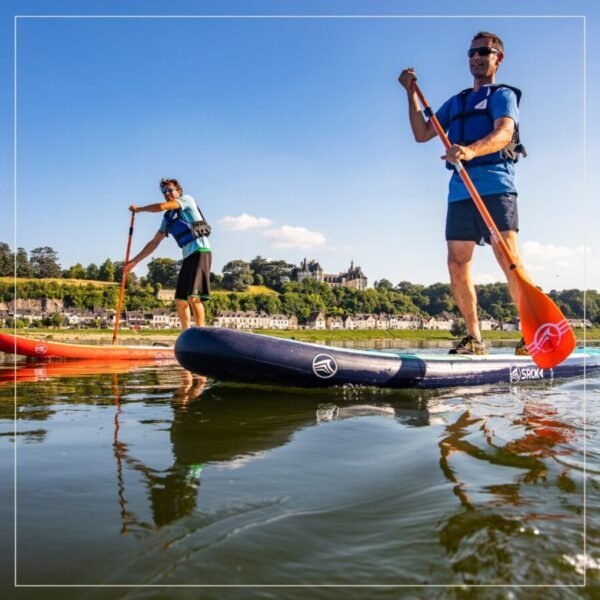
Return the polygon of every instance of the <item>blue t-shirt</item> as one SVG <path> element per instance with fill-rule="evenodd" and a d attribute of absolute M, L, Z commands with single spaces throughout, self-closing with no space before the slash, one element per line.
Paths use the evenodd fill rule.
<path fill-rule="evenodd" d="M 469 161 L 463 162 L 476 188 L 481 196 L 506 192 L 516 193 L 515 176 L 515 164 L 509 161 L 493 164 L 469 166 Z M 489 85 L 485 85 L 479 91 L 466 94 L 465 110 L 482 110 L 485 114 L 488 110 L 494 120 L 504 117 L 510 117 L 518 125 L 519 112 L 516 94 L 508 88 L 498 88 L 492 95 Z M 445 102 L 435 114 L 445 132 L 449 129 L 452 117 L 462 111 L 462 102 L 459 95 L 455 95 Z M 454 169 L 449 185 L 448 202 L 470 199 L 470 195 L 458 173 Z M 475 139 L 481 139 L 493 131 L 493 126 L 487 118 L 469 118 L 467 121 L 478 130 L 471 142 Z"/>
<path fill-rule="evenodd" d="M 182 219 L 189 223 L 193 223 L 202 219 L 195 201 L 190 195 L 182 195 L 177 201 L 181 207 Z M 186 244 L 182 249 L 184 259 L 197 251 L 204 252 L 211 252 L 211 247 L 207 237 L 199 237 Z M 167 222 L 164 216 L 158 231 L 165 233 L 167 232 Z"/>

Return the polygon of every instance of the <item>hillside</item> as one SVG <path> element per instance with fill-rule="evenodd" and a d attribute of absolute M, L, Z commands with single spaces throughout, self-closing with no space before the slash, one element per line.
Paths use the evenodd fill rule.
<path fill-rule="evenodd" d="M 74 279 L 60 278 L 32 278 L 20 277 L 16 279 L 12 277 L 0 277 L 0 283 L 14 284 L 15 280 L 18 284 L 25 283 L 50 284 L 81 286 L 86 286 L 90 285 L 99 287 L 116 286 L 120 284 L 116 282 L 110 282 L 95 280 Z"/>

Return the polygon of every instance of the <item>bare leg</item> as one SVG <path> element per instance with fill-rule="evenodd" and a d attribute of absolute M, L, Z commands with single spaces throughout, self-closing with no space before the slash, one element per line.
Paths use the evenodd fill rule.
<path fill-rule="evenodd" d="M 182 329 L 185 330 L 190 327 L 190 316 L 189 305 L 187 301 L 181 300 L 176 300 L 176 305 L 177 311 L 181 324 Z"/>
<path fill-rule="evenodd" d="M 200 298 L 191 295 L 188 299 L 189 305 L 191 308 L 194 318 L 195 322 L 198 327 L 201 327 L 205 325 L 205 310 Z"/>
<path fill-rule="evenodd" d="M 514 271 L 510 269 L 510 265 L 502 252 L 496 244 L 492 241 L 492 246 L 497 260 L 504 272 L 507 279 L 510 294 L 515 304 L 518 308 L 519 298 L 519 287 L 515 280 Z M 509 230 L 500 232 L 503 238 L 507 244 L 517 266 L 529 281 L 529 276 L 524 270 L 520 258 L 517 240 L 517 232 Z"/>
<path fill-rule="evenodd" d="M 477 310 L 477 301 L 475 289 L 471 276 L 471 263 L 475 242 L 450 240 L 446 243 L 448 247 L 448 267 L 450 276 L 452 292 L 466 326 L 467 332 L 478 340 L 481 340 Z"/>

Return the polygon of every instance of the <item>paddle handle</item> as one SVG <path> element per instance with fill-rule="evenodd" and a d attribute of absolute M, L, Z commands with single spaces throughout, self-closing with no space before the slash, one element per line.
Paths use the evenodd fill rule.
<path fill-rule="evenodd" d="M 132 238 L 134 226 L 135 212 L 132 211 L 127 244 L 125 257 L 125 261 L 123 267 L 123 272 L 118 303 L 117 310 L 115 317 L 115 324 L 113 332 L 112 343 L 114 345 L 116 341 L 124 295 L 127 277 L 126 271 L 124 270 L 125 266 L 129 261 Z"/>
<path fill-rule="evenodd" d="M 515 260 L 507 244 L 498 229 L 466 170 L 462 163 L 459 161 L 453 165 L 466 187 L 479 212 L 490 232 L 491 237 L 501 250 L 509 264 L 511 270 L 517 268 Z M 450 141 L 415 80 L 412 80 L 413 87 L 420 101 L 424 108 L 424 114 L 431 122 L 437 134 L 442 141 L 447 151 L 452 145 Z"/>

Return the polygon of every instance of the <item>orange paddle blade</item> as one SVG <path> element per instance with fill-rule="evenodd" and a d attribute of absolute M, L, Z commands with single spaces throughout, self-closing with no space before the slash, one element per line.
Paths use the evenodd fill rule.
<path fill-rule="evenodd" d="M 573 331 L 561 311 L 552 300 L 517 272 L 517 279 L 520 288 L 519 311 L 523 336 L 531 357 L 540 368 L 552 368 L 558 365 L 571 354 L 575 347 L 576 341 Z"/>

